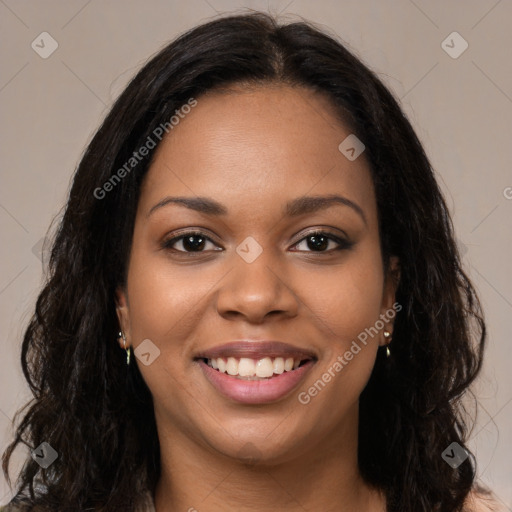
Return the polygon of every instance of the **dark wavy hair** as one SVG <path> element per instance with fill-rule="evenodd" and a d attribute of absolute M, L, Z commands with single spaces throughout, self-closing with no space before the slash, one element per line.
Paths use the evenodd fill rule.
<path fill-rule="evenodd" d="M 28 456 L 17 481 L 17 500 L 24 498 L 38 510 L 137 510 L 141 493 L 154 490 L 160 474 L 160 456 L 152 397 L 135 363 L 127 367 L 124 355 L 117 342 L 118 324 L 115 305 L 115 289 L 125 281 L 140 188 L 158 144 L 100 200 L 97 192 L 136 152 L 159 125 L 166 122 L 188 100 L 222 87 L 279 84 L 307 88 L 327 96 L 342 123 L 363 142 L 376 192 L 381 247 L 386 271 L 392 254 L 400 258 L 400 279 L 395 298 L 403 308 L 396 317 L 389 359 L 379 350 L 370 379 L 360 397 L 358 464 L 365 482 L 385 492 L 389 512 L 460 512 L 476 478 L 476 461 L 466 444 L 470 416 L 462 400 L 468 393 L 475 398 L 469 387 L 481 369 L 486 333 L 481 304 L 462 266 L 451 217 L 429 161 L 413 129 L 396 100 L 377 76 L 336 38 L 306 21 L 283 24 L 267 13 L 253 12 L 220 17 L 187 31 L 152 57 L 119 96 L 86 150 L 74 174 L 67 205 L 53 237 L 46 281 L 22 341 L 21 368 L 35 397 L 15 414 L 25 414 L 3 456 L 3 470 L 11 486 L 8 469 L 11 454 L 20 442 L 33 449 L 46 441 L 60 454 L 46 470 Z M 471 455 L 455 469 L 444 461 L 441 453 L 455 441 Z M 46 492 L 34 492 L 37 481 Z"/>

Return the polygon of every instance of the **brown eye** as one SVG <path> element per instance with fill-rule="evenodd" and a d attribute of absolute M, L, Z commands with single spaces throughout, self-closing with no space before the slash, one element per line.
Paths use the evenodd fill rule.
<path fill-rule="evenodd" d="M 324 231 L 316 231 L 309 234 L 293 246 L 296 247 L 301 244 L 305 244 L 307 248 L 298 250 L 297 252 L 331 253 L 331 252 L 350 248 L 353 243 L 338 237 L 331 233 Z M 202 253 L 209 249 L 207 247 L 208 242 L 217 248 L 216 244 L 208 237 L 204 233 L 196 231 L 190 231 L 162 242 L 162 248 L 176 252 L 188 254 L 195 253 Z M 219 248 L 213 250 L 223 250 Z M 173 246 L 178 245 L 178 247 Z"/>
<path fill-rule="evenodd" d="M 213 241 L 200 232 L 189 232 L 170 239 L 163 242 L 162 246 L 163 248 L 173 250 L 179 252 L 191 253 L 196 252 L 203 252 L 208 242 L 213 243 Z M 182 249 L 175 248 L 172 246 L 181 242 Z"/>
<path fill-rule="evenodd" d="M 353 244 L 336 236 L 331 233 L 324 231 L 317 231 L 307 235 L 297 244 L 295 246 L 305 243 L 308 249 L 306 252 L 330 252 L 350 248 Z M 337 247 L 333 247 L 331 242 L 337 243 Z"/>

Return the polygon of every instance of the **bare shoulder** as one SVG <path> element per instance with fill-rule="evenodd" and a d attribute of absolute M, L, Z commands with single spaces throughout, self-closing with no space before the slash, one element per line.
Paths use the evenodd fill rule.
<path fill-rule="evenodd" d="M 466 500 L 466 512 L 509 512 L 509 510 L 497 497 L 493 492 L 482 487 L 477 486 L 471 491 Z"/>
<path fill-rule="evenodd" d="M 21 512 L 27 509 L 23 509 L 21 508 L 17 505 L 11 504 L 6 504 L 8 505 L 0 506 L 0 512 Z"/>
<path fill-rule="evenodd" d="M 37 509 L 32 505 L 31 505 L 29 501 L 25 499 L 14 499 L 6 505 L 0 505 L 0 512 L 35 512 Z"/>

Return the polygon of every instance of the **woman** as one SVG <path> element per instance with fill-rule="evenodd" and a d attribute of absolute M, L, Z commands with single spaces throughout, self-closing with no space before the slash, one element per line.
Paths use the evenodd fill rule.
<path fill-rule="evenodd" d="M 467 446 L 467 426 L 461 400 L 480 371 L 486 336 L 485 324 L 476 292 L 461 267 L 449 214 L 425 152 L 396 101 L 375 75 L 339 43 L 306 22 L 280 26 L 268 15 L 258 13 L 222 18 L 197 27 L 174 41 L 146 64 L 121 95 L 88 148 L 76 172 L 67 206 L 51 250 L 50 273 L 23 341 L 22 365 L 35 396 L 2 460 L 5 475 L 15 445 L 25 441 L 33 450 L 20 476 L 16 497 L 5 510 L 128 510 L 179 511 L 330 510 L 442 512 L 489 510 L 475 482 L 475 461 Z"/>

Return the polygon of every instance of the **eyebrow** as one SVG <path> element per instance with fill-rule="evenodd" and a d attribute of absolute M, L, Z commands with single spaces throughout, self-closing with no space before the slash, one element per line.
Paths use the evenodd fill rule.
<path fill-rule="evenodd" d="M 332 195 L 314 196 L 302 196 L 287 202 L 284 209 L 286 217 L 294 217 L 306 214 L 310 214 L 337 204 L 343 205 L 351 208 L 361 217 L 367 226 L 367 220 L 364 212 L 358 204 L 347 198 L 339 195 L 331 194 Z M 155 211 L 170 204 L 177 204 L 204 214 L 218 216 L 227 215 L 228 211 L 226 207 L 215 200 L 205 197 L 171 197 L 169 196 L 164 198 L 152 207 L 147 214 L 147 218 Z"/>

